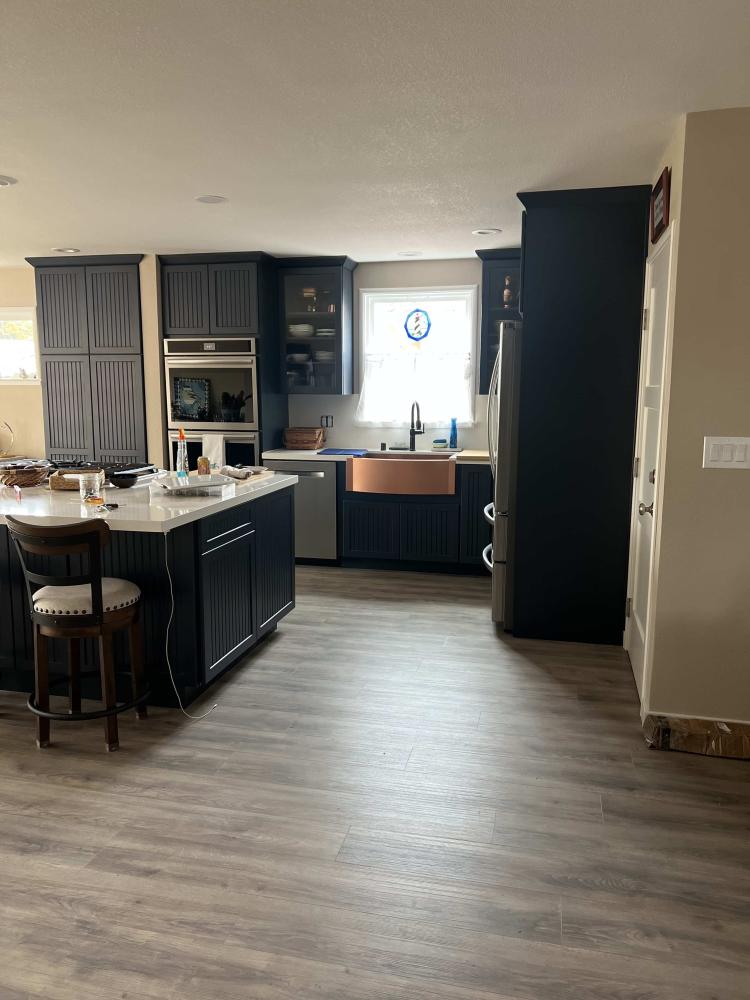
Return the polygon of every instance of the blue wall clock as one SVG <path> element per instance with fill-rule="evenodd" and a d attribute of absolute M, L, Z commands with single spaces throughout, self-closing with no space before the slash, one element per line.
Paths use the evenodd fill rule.
<path fill-rule="evenodd" d="M 431 328 L 431 321 L 428 314 L 425 310 L 417 308 L 409 312 L 406 317 L 404 324 L 404 328 L 406 333 L 409 338 L 415 341 L 421 341 L 427 336 Z"/>

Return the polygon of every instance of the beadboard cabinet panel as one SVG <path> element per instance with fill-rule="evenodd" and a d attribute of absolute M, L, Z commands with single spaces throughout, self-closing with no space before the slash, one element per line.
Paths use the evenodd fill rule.
<path fill-rule="evenodd" d="M 87 309 L 90 353 L 118 354 L 127 353 L 141 353 L 141 332 L 138 271 L 137 265 L 114 266 L 86 266 Z"/>
<path fill-rule="evenodd" d="M 459 554 L 459 509 L 456 504 L 428 504 L 410 503 L 400 505 L 400 560 L 413 561 L 457 562 Z"/>
<path fill-rule="evenodd" d="M 473 466 L 465 465 L 460 467 L 460 502 L 461 516 L 459 550 L 459 559 L 460 563 L 483 566 L 482 551 L 492 538 L 491 529 L 484 517 L 484 507 L 493 500 L 493 483 L 489 465 L 481 465 Z"/>
<path fill-rule="evenodd" d="M 276 621 L 294 607 L 295 596 L 294 541 L 294 492 L 290 490 L 284 494 L 275 494 L 261 498 L 253 504 L 256 528 L 255 575 L 255 595 L 257 622 L 257 632 L 262 633 L 275 625 Z"/>
<path fill-rule="evenodd" d="M 96 459 L 105 462 L 146 462 L 145 410 L 142 365 L 141 356 L 123 355 L 96 356 L 90 355 L 90 372 L 92 391 L 94 451 Z"/>
<path fill-rule="evenodd" d="M 344 530 L 343 555 L 349 558 L 384 559 L 394 560 L 399 558 L 400 534 L 399 506 L 397 502 L 383 501 L 360 502 L 345 499 L 343 505 Z"/>
<path fill-rule="evenodd" d="M 91 382 L 88 354 L 58 356 L 54 355 L 41 355 L 41 366 L 43 406 L 47 457 L 54 461 L 81 461 L 92 460 L 96 457 L 94 444 Z"/>
<path fill-rule="evenodd" d="M 204 679 L 207 683 L 225 665 L 253 642 L 255 630 L 255 617 L 253 611 L 253 588 L 255 531 L 251 530 L 203 553 L 200 558 L 200 598 L 202 606 L 202 630 Z"/>
<path fill-rule="evenodd" d="M 206 264 L 163 264 L 162 271 L 163 318 L 165 336 L 207 336 L 210 332 L 210 324 L 208 268 Z"/>
<path fill-rule="evenodd" d="M 83 354 L 89 350 L 85 269 L 81 267 L 39 267 L 35 273 L 39 346 L 41 353 L 70 354 Z"/>
<path fill-rule="evenodd" d="M 258 335 L 258 296 L 257 265 L 253 262 L 241 263 L 217 263 L 208 265 L 210 316 L 210 331 L 212 335 L 220 336 L 245 334 Z"/>

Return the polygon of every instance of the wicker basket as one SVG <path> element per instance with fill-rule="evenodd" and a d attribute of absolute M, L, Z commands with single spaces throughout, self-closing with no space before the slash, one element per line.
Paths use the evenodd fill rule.
<path fill-rule="evenodd" d="M 89 473 L 102 473 L 101 469 L 90 469 L 88 468 L 84 470 L 78 469 L 59 469 L 49 476 L 49 486 L 51 490 L 74 491 L 79 491 L 79 481 L 78 477 L 84 472 Z M 70 479 L 64 478 L 66 475 L 77 476 Z"/>
<path fill-rule="evenodd" d="M 10 487 L 29 488 L 41 485 L 47 477 L 49 472 L 49 467 L 44 467 L 35 466 L 28 468 L 16 468 L 0 472 L 0 482 L 5 486 Z"/>
<path fill-rule="evenodd" d="M 285 429 L 283 436 L 284 448 L 292 450 L 316 450 L 322 447 L 324 440 L 325 430 L 320 427 L 294 427 Z"/>

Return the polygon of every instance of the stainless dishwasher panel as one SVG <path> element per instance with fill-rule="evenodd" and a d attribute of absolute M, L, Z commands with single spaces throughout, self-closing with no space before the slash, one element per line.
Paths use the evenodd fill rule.
<path fill-rule="evenodd" d="M 300 479 L 295 487 L 294 507 L 295 511 L 295 554 L 297 558 L 337 560 L 337 517 L 336 462 L 326 461 L 302 461 L 268 460 L 262 463 L 271 470 L 297 475 Z"/>

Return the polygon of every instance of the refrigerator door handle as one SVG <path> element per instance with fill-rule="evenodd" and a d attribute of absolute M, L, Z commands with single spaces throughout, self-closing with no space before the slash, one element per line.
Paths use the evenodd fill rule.
<path fill-rule="evenodd" d="M 492 550 L 492 544 L 490 543 L 483 549 L 482 554 L 482 559 L 485 566 L 487 570 L 491 573 L 493 569 Z"/>
<path fill-rule="evenodd" d="M 489 459 L 491 474 L 494 480 L 496 474 L 498 435 L 497 419 L 498 415 L 497 406 L 498 398 L 497 394 L 501 360 L 501 349 L 499 349 L 496 357 L 491 376 L 488 394 L 487 411 L 487 426 Z"/>
<path fill-rule="evenodd" d="M 495 521 L 494 502 L 489 502 L 483 509 L 484 517 L 488 524 L 493 525 Z"/>

